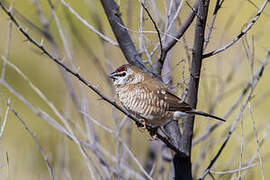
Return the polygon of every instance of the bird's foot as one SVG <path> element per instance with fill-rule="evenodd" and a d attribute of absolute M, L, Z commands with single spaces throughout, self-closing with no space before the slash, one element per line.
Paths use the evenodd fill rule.
<path fill-rule="evenodd" d="M 153 141 L 158 140 L 157 135 L 158 134 L 153 134 L 155 135 L 151 135 L 150 141 Z"/>
<path fill-rule="evenodd" d="M 141 132 L 144 131 L 146 128 L 146 123 L 144 119 L 140 119 L 141 123 L 141 124 L 137 122 L 136 123 L 137 126 L 140 132 L 141 130 Z"/>
<path fill-rule="evenodd" d="M 151 137 L 151 139 L 149 140 L 153 141 L 154 140 L 158 140 L 157 136 L 157 132 L 158 128 L 154 128 L 150 130 L 149 129 L 149 133 Z"/>

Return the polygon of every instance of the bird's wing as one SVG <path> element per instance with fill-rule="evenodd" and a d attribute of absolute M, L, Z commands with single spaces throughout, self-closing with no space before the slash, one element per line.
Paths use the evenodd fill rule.
<path fill-rule="evenodd" d="M 194 108 L 189 107 L 191 106 L 180 99 L 180 98 L 170 92 L 169 90 L 163 83 L 156 79 L 150 78 L 149 78 L 144 81 L 144 85 L 143 86 L 150 91 L 153 91 L 154 93 L 158 98 L 163 100 L 168 106 L 167 110 L 170 111 L 180 111 L 185 112 L 190 111 Z"/>
<path fill-rule="evenodd" d="M 179 111 L 186 112 L 192 110 L 192 109 L 189 104 L 188 104 L 183 101 L 178 97 L 170 92 L 166 89 L 163 89 L 157 93 L 159 98 L 163 99 L 169 106 L 168 111 Z"/>
<path fill-rule="evenodd" d="M 189 114 L 195 114 L 203 116 L 212 118 L 223 121 L 227 121 L 224 119 L 210 114 L 200 111 L 196 110 L 190 107 L 190 105 L 186 103 L 181 101 L 182 100 L 173 94 L 167 91 L 166 92 L 165 94 L 160 93 L 165 97 L 161 97 L 164 98 L 165 98 L 167 103 L 169 104 L 169 111 L 180 111 L 185 112 Z"/>
<path fill-rule="evenodd" d="M 225 121 L 225 120 L 216 116 L 200 111 L 194 109 L 188 104 L 183 101 L 178 97 L 170 92 L 168 88 L 163 84 L 157 80 L 152 80 L 143 85 L 148 91 L 152 91 L 158 98 L 159 99 L 164 101 L 167 105 L 166 111 L 180 111 L 185 112 L 189 114 L 195 114 L 207 117 L 210 117 L 218 120 Z"/>

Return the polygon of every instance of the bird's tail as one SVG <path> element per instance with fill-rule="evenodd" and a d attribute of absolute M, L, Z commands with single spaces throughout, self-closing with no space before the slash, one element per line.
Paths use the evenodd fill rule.
<path fill-rule="evenodd" d="M 186 113 L 199 115 L 212 118 L 222 121 L 224 121 L 225 123 L 226 120 L 222 118 L 209 114 L 201 111 L 195 110 L 194 109 L 189 111 Z"/>

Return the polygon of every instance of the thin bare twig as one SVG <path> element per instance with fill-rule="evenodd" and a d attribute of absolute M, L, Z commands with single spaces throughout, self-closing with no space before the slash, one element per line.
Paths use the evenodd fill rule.
<path fill-rule="evenodd" d="M 166 23 L 166 27 L 165 31 L 168 32 L 166 33 L 174 31 L 173 28 L 175 24 L 175 20 L 176 20 L 179 14 L 182 7 L 183 7 L 183 3 L 186 1 L 182 0 L 184 1 L 171 1 L 170 4 L 169 10 L 167 14 L 168 17 Z M 166 40 L 166 35 L 165 38 Z"/>
<path fill-rule="evenodd" d="M 73 35 L 75 36 L 80 45 L 80 47 L 84 49 L 84 51 L 87 55 L 90 60 L 94 62 L 93 63 L 99 71 L 101 71 L 105 78 L 106 76 L 107 78 L 107 74 L 105 71 L 104 67 L 102 67 L 102 65 L 100 61 L 100 58 L 97 56 L 96 51 L 89 46 L 88 41 L 89 40 L 85 39 L 84 35 L 80 33 L 78 26 L 77 26 L 72 18 L 72 17 L 69 12 L 70 11 L 64 11 L 65 15 L 66 15 L 66 19 L 69 19 L 68 24 L 71 30 L 72 34 Z M 98 30 L 101 31 L 102 33 L 102 30 Z M 103 40 L 102 41 L 103 43 Z"/>
<path fill-rule="evenodd" d="M 152 17 L 150 13 L 146 7 L 145 7 L 144 3 L 140 2 L 142 6 L 147 13 L 147 14 L 149 17 L 155 28 L 157 32 L 160 45 L 160 54 L 161 52 L 160 57 L 161 58 L 159 59 L 164 60 L 163 57 L 164 52 L 163 49 L 162 41 L 160 32 L 158 27 L 156 23 Z"/>
<path fill-rule="evenodd" d="M 220 0 L 217 0 L 216 2 L 215 9 L 212 16 L 210 24 L 208 30 L 207 35 L 205 39 L 204 46 L 204 50 L 205 50 L 209 42 L 212 31 L 214 27 L 215 19 L 216 21 L 217 14 L 221 7 L 224 2 L 224 0 L 221 0 L 221 3 Z"/>
<path fill-rule="evenodd" d="M 231 170 L 221 171 L 211 170 L 211 173 L 221 175 L 229 174 L 238 173 L 236 172 L 247 170 L 256 166 L 258 164 L 256 163 L 250 165 L 244 166 L 243 167 L 239 169 L 240 168 Z"/>
<path fill-rule="evenodd" d="M 90 120 L 103 129 L 114 136 L 117 140 L 118 141 L 121 143 L 128 153 L 137 165 L 139 168 L 147 178 L 152 179 L 152 177 L 146 172 L 141 164 L 131 151 L 124 141 L 122 140 L 118 134 L 117 130 L 113 130 L 109 128 L 97 121 L 93 118 L 88 116 Z"/>
<path fill-rule="evenodd" d="M 21 101 L 25 104 L 37 115 L 44 120 L 57 129 L 61 132 L 69 135 L 68 137 L 73 140 L 73 141 L 79 145 L 79 149 L 85 159 L 85 160 L 89 160 L 88 159 L 78 140 L 74 135 L 72 130 L 66 120 L 60 115 L 60 118 L 68 130 L 68 131 L 60 125 L 47 114 L 36 108 L 20 94 L 9 85 L 5 80 L 1 80 L 0 83 L 1 83 L 13 94 Z M 88 161 L 86 161 L 87 167 L 88 165 L 88 169 L 91 174 L 92 178 L 96 179 L 95 178 L 95 177 L 91 167 Z"/>
<path fill-rule="evenodd" d="M 269 134 L 270 127 L 270 123 L 269 123 L 270 121 L 268 120 L 267 126 L 264 131 L 264 133 L 262 139 L 259 143 L 259 147 L 263 147 L 262 146 L 264 143 Z M 258 154 L 258 153 L 257 149 L 255 153 L 254 151 L 254 153 L 251 157 L 247 162 L 248 165 L 250 165 L 255 161 Z M 243 175 L 244 176 L 246 172 L 244 172 Z"/>
<path fill-rule="evenodd" d="M 159 33 L 164 36 L 164 38 L 162 38 L 162 42 L 165 38 L 165 37 L 169 37 L 170 39 L 174 39 L 175 41 L 180 43 L 186 48 L 188 49 L 186 50 L 192 51 L 192 47 L 191 47 L 184 43 L 182 42 L 184 41 L 180 40 L 176 37 L 167 32 L 162 32 L 164 31 L 159 30 Z M 130 32 L 140 34 L 158 34 L 157 31 L 144 30 L 140 30 L 138 31 L 125 26 L 121 24 L 117 24 L 121 27 L 129 31 Z M 149 54 L 150 58 L 152 58 L 150 57 L 154 54 Z"/>
<path fill-rule="evenodd" d="M 8 33 L 6 46 L 4 56 L 6 58 L 8 58 L 9 54 L 10 45 L 12 32 L 12 22 L 13 21 L 9 20 L 8 27 Z M 3 62 L 1 74 L 1 77 L 0 77 L 3 81 L 5 79 L 6 69 L 6 64 L 7 63 Z M 10 7 L 10 12 L 13 13 L 13 8 L 15 0 L 13 0 Z"/>
<path fill-rule="evenodd" d="M 30 42 L 37 47 L 46 55 L 52 60 L 60 66 L 64 68 L 65 70 L 71 74 L 88 87 L 104 100 L 115 107 L 130 118 L 136 122 L 140 124 L 141 124 L 141 121 L 135 116 L 124 109 L 113 100 L 105 96 L 99 89 L 92 85 L 88 82 L 78 73 L 73 71 L 70 67 L 66 66 L 60 58 L 57 58 L 53 56 L 50 52 L 46 50 L 42 44 L 43 43 L 39 43 L 32 38 L 20 25 L 8 9 L 3 5 L 1 1 L 0 0 L 0 5 L 1 7 L 4 11 L 10 18 L 19 30 L 27 39 Z M 162 141 L 170 148 L 181 156 L 185 157 L 185 155 L 180 151 L 165 137 L 158 133 L 156 138 L 158 138 Z M 153 127 L 147 126 L 147 129 L 151 131 Z"/>
<path fill-rule="evenodd" d="M 144 51 L 147 58 L 149 65 L 150 63 L 150 65 L 152 69 L 153 63 L 151 57 L 148 50 L 146 46 L 144 32 L 143 34 L 144 20 L 144 10 L 143 6 L 141 6 L 140 11 L 140 16 L 139 31 L 140 32 L 139 35 L 138 39 L 139 41 L 139 50 L 140 48 L 139 52 L 143 52 Z M 142 0 L 141 3 L 143 3 L 146 1 Z"/>
<path fill-rule="evenodd" d="M 215 163 L 221 154 L 228 142 L 231 136 L 235 129 L 237 124 L 241 117 L 243 112 L 246 107 L 256 86 L 263 74 L 264 67 L 265 67 L 269 59 L 270 55 L 270 51 L 268 51 L 266 56 L 261 65 L 258 69 L 256 73 L 256 74 L 253 75 L 253 82 L 252 87 L 249 91 L 247 96 L 245 100 L 240 108 L 240 110 L 235 119 L 224 141 L 217 153 L 214 157 L 210 162 L 208 166 L 203 173 L 200 178 L 200 179 L 204 179 L 206 175 L 210 173 L 211 168 Z"/>
<path fill-rule="evenodd" d="M 263 164 L 262 155 L 261 155 L 259 143 L 258 136 L 256 128 L 255 120 L 254 118 L 253 111 L 252 111 L 250 103 L 248 104 L 248 108 L 250 112 L 252 122 L 253 126 L 253 130 L 256 140 L 256 147 L 257 147 L 256 149 L 258 154 L 260 167 L 261 169 L 261 174 L 262 180 L 264 180 L 264 175 Z"/>
<path fill-rule="evenodd" d="M 10 49 L 10 45 L 12 32 L 12 22 L 13 21 L 9 20 L 8 27 L 8 33 L 6 46 L 4 56 L 2 57 L 8 58 Z M 4 118 L 1 128 L 0 135 L 0 139 L 2 138 L 4 131 L 7 119 L 7 116 L 9 111 L 9 107 L 7 107 Z M 7 65 L 5 61 L 3 59 L 2 69 L 1 73 L 0 82 L 4 80 L 5 80 L 6 70 L 6 65 Z M 10 8 L 11 13 L 12 13 L 15 0 L 13 0 Z M 1 82 L 0 85 L 1 87 Z M 9 98 L 8 101 L 9 103 Z"/>
<path fill-rule="evenodd" d="M 0 136 L 0 140 L 1 140 L 3 135 L 6 123 L 8 114 L 10 108 L 11 107 L 7 106 L 5 113 L 3 122 L 1 127 Z M 9 104 L 10 100 L 9 98 L 7 102 L 8 102 Z"/>
<path fill-rule="evenodd" d="M 231 115 L 236 108 L 237 108 L 241 101 L 245 96 L 248 92 L 249 89 L 251 88 L 253 80 L 253 77 L 251 77 L 251 78 L 244 88 L 239 96 L 232 105 L 226 112 L 226 113 L 221 117 L 225 119 Z M 208 137 L 211 133 L 213 133 L 216 128 L 219 127 L 220 123 L 221 124 L 223 123 L 217 122 L 206 130 L 202 135 L 193 141 L 193 145 L 195 145 L 197 144 Z"/>
<path fill-rule="evenodd" d="M 35 135 L 32 131 L 28 126 L 26 123 L 21 117 L 10 104 L 9 100 L 7 103 L 7 105 L 10 109 L 13 114 L 17 117 L 24 126 L 27 131 L 31 136 L 34 140 L 37 145 L 40 152 L 42 156 L 46 163 L 46 164 L 50 177 L 51 180 L 54 180 L 54 175 L 53 170 L 44 151 L 41 145 Z"/>
<path fill-rule="evenodd" d="M 240 151 L 240 155 L 239 166 L 238 170 L 239 168 L 238 175 L 238 179 L 242 179 L 241 171 L 242 167 L 243 156 L 244 144 L 244 136 L 243 132 L 244 134 L 243 130 L 244 132 L 243 125 L 243 116 L 239 118 L 242 119 L 239 121 L 241 121 L 240 125 L 241 123 L 240 128 L 241 126 L 241 131 L 240 146 L 241 146 Z"/>
<path fill-rule="evenodd" d="M 66 0 L 60 0 L 63 5 L 71 12 L 74 16 L 88 28 L 95 33 L 105 41 L 115 46 L 119 46 L 117 42 L 115 42 L 100 32 L 91 25 L 83 18 L 72 8 L 71 7 L 67 2 L 64 1 Z"/>
<path fill-rule="evenodd" d="M 67 131 L 60 125 L 44 112 L 38 110 L 25 99 L 11 87 L 5 82 L 7 81 L 2 81 L 2 84 L 24 103 L 36 114 L 57 130 L 68 137 L 75 142 L 74 138 L 76 138 L 71 133 Z M 113 156 L 111 155 L 106 155 L 109 154 L 101 148 L 98 144 L 94 144 L 90 146 L 89 145 L 89 144 L 82 143 L 82 141 L 78 140 L 81 144 L 88 148 L 92 150 L 93 152 L 97 157 L 103 166 L 104 166 L 110 170 L 113 174 L 117 175 L 116 171 L 112 168 L 110 164 L 104 159 L 103 154 L 104 154 L 111 158 L 113 161 Z M 38 88 L 34 86 L 28 78 L 13 64 L 8 61 L 7 62 L 8 66 L 9 65 L 24 78 L 38 95 L 50 106 L 55 113 L 62 121 L 66 121 L 64 119 L 57 110 L 52 103 L 47 100 L 47 99 Z M 139 179 L 143 179 L 136 174 L 134 174 L 135 172 L 131 172 Z M 126 169 L 125 165 L 122 168 L 130 172 L 130 169 Z"/>
<path fill-rule="evenodd" d="M 177 38 L 171 39 L 165 44 L 164 45 L 164 52 L 167 52 L 171 50 L 174 45 L 178 42 L 176 39 L 180 39 L 184 34 L 193 21 L 197 12 L 199 3 L 200 0 L 197 0 L 192 9 L 190 13 L 183 23 L 181 25 L 175 34 L 172 35 Z M 152 56 L 156 50 L 159 46 L 158 44 L 152 51 L 150 54 Z"/>
<path fill-rule="evenodd" d="M 72 70 L 76 72 L 78 71 L 77 69 L 70 50 L 68 42 L 61 26 L 60 21 L 55 11 L 55 9 L 53 3 L 52 4 L 51 0 L 48 0 L 52 14 L 56 23 L 62 42 L 64 46 L 64 49 L 69 61 L 70 61 L 72 68 Z M 78 82 L 78 84 L 82 97 L 82 98 L 81 102 L 75 94 L 74 87 L 70 88 L 69 87 L 70 94 L 74 94 L 74 101 L 78 103 L 80 104 L 76 104 L 78 111 L 83 110 L 86 112 L 86 110 L 89 114 L 89 108 L 88 103 L 86 100 L 85 102 L 86 96 L 81 83 Z M 82 118 L 84 121 L 90 140 L 95 141 L 95 137 L 91 123 L 82 115 Z M 47 29 L 47 33 L 50 33 L 49 30 L 50 29 Z M 63 75 L 64 77 L 66 76 L 64 75 Z"/>
<path fill-rule="evenodd" d="M 237 42 L 242 37 L 248 32 L 257 21 L 262 13 L 267 4 L 269 0 L 265 0 L 263 4 L 258 12 L 255 16 L 247 26 L 247 27 L 238 34 L 233 40 L 223 47 L 219 49 L 217 49 L 203 55 L 203 58 L 207 58 L 223 51 L 227 49 Z"/>

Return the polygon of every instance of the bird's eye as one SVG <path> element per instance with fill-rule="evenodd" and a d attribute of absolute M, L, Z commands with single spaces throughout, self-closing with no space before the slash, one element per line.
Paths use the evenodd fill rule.
<path fill-rule="evenodd" d="M 126 76 L 126 72 L 122 72 L 124 73 L 119 73 L 118 75 L 119 77 L 123 77 Z"/>

